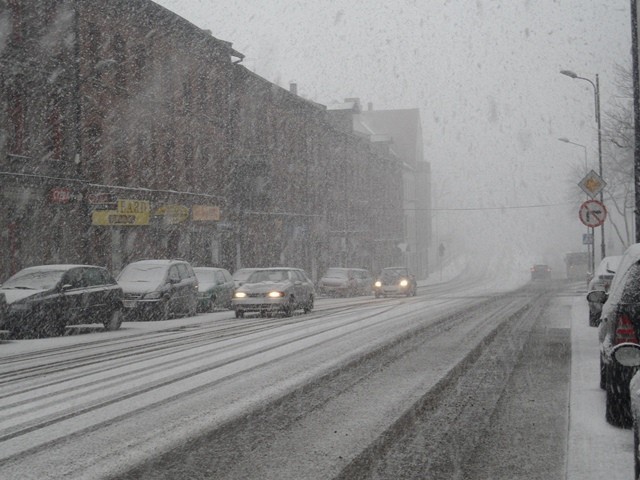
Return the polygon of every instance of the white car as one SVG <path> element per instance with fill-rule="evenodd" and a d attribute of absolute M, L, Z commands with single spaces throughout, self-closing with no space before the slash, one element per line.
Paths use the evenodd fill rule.
<path fill-rule="evenodd" d="M 249 277 L 243 285 L 236 289 L 232 302 L 236 318 L 242 318 L 246 312 L 258 312 L 265 317 L 267 313 L 280 312 L 287 316 L 291 316 L 295 310 L 300 309 L 307 313 L 313 309 L 315 293 L 315 289 L 313 283 L 302 269 L 280 267 L 278 268 L 266 268 L 256 269 Z"/>

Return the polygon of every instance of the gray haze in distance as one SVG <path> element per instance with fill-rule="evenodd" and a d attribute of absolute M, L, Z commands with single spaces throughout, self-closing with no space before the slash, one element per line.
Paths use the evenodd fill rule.
<path fill-rule="evenodd" d="M 589 168 L 597 169 L 597 149 L 593 90 L 588 83 L 558 74 L 564 68 L 595 80 L 595 73 L 600 73 L 602 117 L 614 94 L 614 64 L 630 65 L 630 38 L 629 1 L 580 0 L 378 0 L 326 0 L 304 1 L 282 0 L 158 0 L 162 5 L 223 40 L 229 41 L 246 57 L 243 64 L 265 78 L 286 88 L 290 82 L 297 82 L 300 95 L 325 105 L 358 96 L 364 106 L 371 101 L 376 109 L 421 108 L 426 158 L 432 164 L 434 204 L 434 218 L 437 242 L 444 241 L 451 252 L 481 253 L 483 257 L 499 257 L 517 269 L 526 268 L 532 261 L 552 263 L 569 250 L 583 250 L 581 235 L 585 231 L 576 214 L 583 196 L 576 196 L 575 184 L 580 180 L 584 163 L 584 149 L 557 141 L 561 136 L 588 147 Z M 480 207 L 486 210 L 455 210 Z"/>

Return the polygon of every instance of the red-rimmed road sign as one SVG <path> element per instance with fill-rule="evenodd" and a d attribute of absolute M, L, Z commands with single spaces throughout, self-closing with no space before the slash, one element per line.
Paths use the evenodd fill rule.
<path fill-rule="evenodd" d="M 584 225 L 588 227 L 597 227 L 602 225 L 606 219 L 607 213 L 605 205 L 601 202 L 597 200 L 587 200 L 580 206 L 579 213 L 579 218 Z"/>

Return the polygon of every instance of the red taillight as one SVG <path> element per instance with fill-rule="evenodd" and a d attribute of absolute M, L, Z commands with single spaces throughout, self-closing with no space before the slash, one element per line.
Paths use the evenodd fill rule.
<path fill-rule="evenodd" d="M 618 320 L 614 341 L 615 345 L 622 343 L 628 342 L 633 343 L 639 343 L 637 338 L 633 324 L 629 316 L 625 313 L 619 315 Z"/>

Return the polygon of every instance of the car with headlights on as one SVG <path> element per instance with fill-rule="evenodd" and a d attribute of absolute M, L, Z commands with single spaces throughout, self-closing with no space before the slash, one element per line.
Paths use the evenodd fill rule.
<path fill-rule="evenodd" d="M 373 293 L 376 298 L 392 295 L 415 296 L 417 291 L 417 283 L 414 275 L 410 274 L 408 268 L 404 267 L 389 267 L 383 268 L 373 285 Z"/>
<path fill-rule="evenodd" d="M 0 296 L 4 297 L 5 306 L 3 307 L 5 319 L 3 328 L 10 331 L 11 336 L 33 338 L 62 335 L 68 325 L 91 323 L 102 323 L 107 330 L 117 330 L 122 323 L 123 301 L 123 291 L 109 271 L 102 267 L 90 265 L 53 264 L 29 267 L 19 271 L 0 285 Z"/>
<path fill-rule="evenodd" d="M 600 290 L 608 292 L 616 270 L 622 257 L 621 255 L 619 256 L 608 256 L 604 258 L 596 269 L 593 276 L 589 282 L 587 291 Z M 602 308 L 602 304 L 595 302 L 588 302 L 589 308 L 589 326 L 596 327 L 599 325 L 601 312 Z"/>
<path fill-rule="evenodd" d="M 232 309 L 232 299 L 235 288 L 235 285 L 231 275 L 226 269 L 211 267 L 194 267 L 193 269 L 198 280 L 198 311 L 205 312 L 211 312 L 217 308 Z"/>
<path fill-rule="evenodd" d="M 328 269 L 318 282 L 318 289 L 319 293 L 330 296 L 345 296 L 368 295 L 372 292 L 373 279 L 369 271 L 365 269 L 355 268 L 332 267 Z"/>
<path fill-rule="evenodd" d="M 252 273 L 257 269 L 255 268 L 242 268 L 235 271 L 232 276 L 233 281 L 236 288 L 244 284 Z"/>
<path fill-rule="evenodd" d="M 178 260 L 153 259 L 133 262 L 127 265 L 118 275 L 117 280 L 124 293 L 124 298 L 123 302 L 127 317 L 133 320 L 166 320 L 177 314 L 192 316 L 197 313 L 198 293 L 198 280 L 192 266 L 184 260 Z"/>
<path fill-rule="evenodd" d="M 279 312 L 286 316 L 291 316 L 295 310 L 302 309 L 304 313 L 310 312 L 314 305 L 315 289 L 314 285 L 304 270 L 295 268 L 280 267 L 276 268 L 258 268 L 248 278 L 244 284 L 236 289 L 232 302 L 236 318 L 242 318 L 246 312 L 258 312 L 261 316 L 265 316 L 269 313 Z"/>
<path fill-rule="evenodd" d="M 600 385 L 606 392 L 606 407 L 605 417 L 608 423 L 616 426 L 630 427 L 632 420 L 630 405 L 630 396 L 629 383 L 634 374 L 638 371 L 638 367 L 628 365 L 620 361 L 616 352 L 621 348 L 630 344 L 640 344 L 640 244 L 634 244 L 628 248 L 620 262 L 608 293 L 601 290 L 590 291 L 587 295 L 587 301 L 602 304 L 602 309 L 598 334 L 600 349 Z"/>

